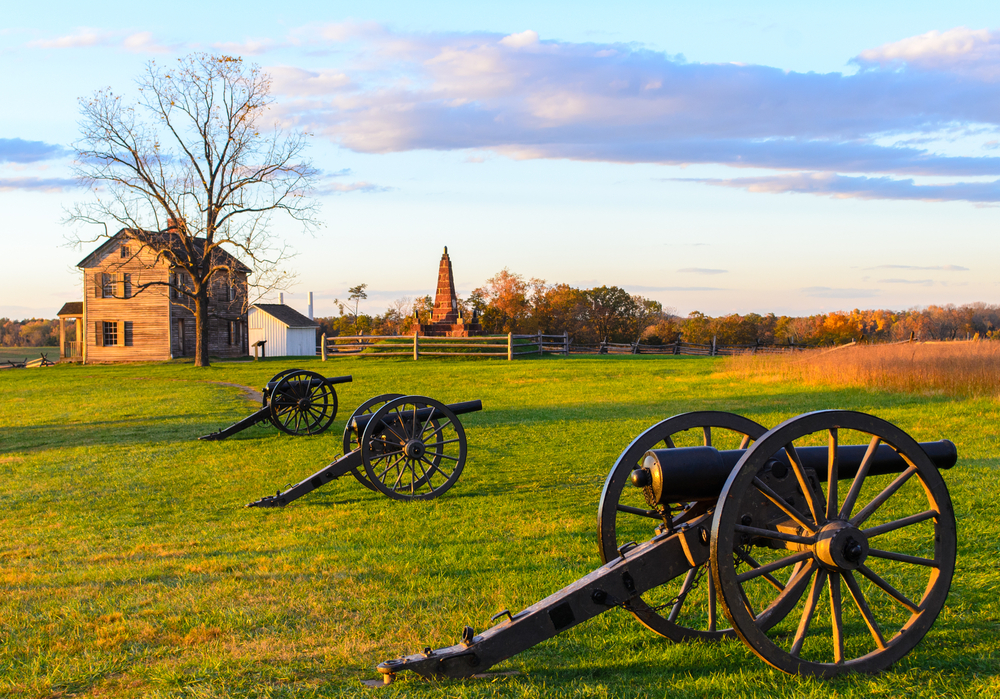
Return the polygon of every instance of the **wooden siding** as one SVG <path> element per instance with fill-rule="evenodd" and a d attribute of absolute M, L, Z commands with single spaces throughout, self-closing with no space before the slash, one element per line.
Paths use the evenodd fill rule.
<path fill-rule="evenodd" d="M 316 356 L 317 338 L 317 331 L 315 327 L 305 328 L 291 328 L 269 314 L 259 309 L 251 307 L 248 313 L 249 327 L 249 345 L 260 340 L 266 340 L 265 350 L 268 357 L 289 356 Z M 253 355 L 252 345 L 247 353 Z"/>
<path fill-rule="evenodd" d="M 182 356 L 194 356 L 196 335 L 193 313 L 182 305 L 182 299 L 172 299 L 170 288 L 154 286 L 137 293 L 140 284 L 170 281 L 171 271 L 165 262 L 157 262 L 153 253 L 142 249 L 133 241 L 124 240 L 106 249 L 102 258 L 94 260 L 84 270 L 84 304 L 87 362 L 159 361 Z M 211 285 L 209 305 L 209 355 L 219 357 L 236 357 L 248 354 L 246 315 L 241 312 L 246 304 L 246 275 L 238 275 L 234 299 L 229 300 L 228 277 L 219 274 Z M 128 321 L 131 325 L 132 346 L 125 346 L 122 338 L 116 346 L 104 346 L 102 328 L 105 321 L 121 324 L 117 331 L 120 339 Z M 104 297 L 104 274 L 112 275 L 113 298 Z M 130 275 L 132 296 L 125 298 L 125 274 Z M 230 345 L 230 326 L 231 321 L 239 321 Z M 177 323 L 184 323 L 183 352 Z M 122 245 L 130 247 L 130 257 L 121 258 Z"/>
<path fill-rule="evenodd" d="M 169 312 L 165 287 L 151 287 L 137 294 L 139 284 L 168 280 L 164 266 L 155 264 L 155 256 L 149 251 L 141 251 L 125 259 L 120 258 L 120 246 L 114 246 L 96 265 L 85 269 L 84 302 L 86 308 L 87 362 L 157 361 L 170 358 L 169 336 L 166 332 Z M 95 330 L 106 321 L 132 323 L 132 346 L 104 346 L 102 335 Z M 103 274 L 112 275 L 115 296 L 124 296 L 123 274 L 131 274 L 131 290 L 134 295 L 129 298 L 107 298 L 103 296 Z M 137 247 L 133 242 L 132 247 L 133 253 Z"/>

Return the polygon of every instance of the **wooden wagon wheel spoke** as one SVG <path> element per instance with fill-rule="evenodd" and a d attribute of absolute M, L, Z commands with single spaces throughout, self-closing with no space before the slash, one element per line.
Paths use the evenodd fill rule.
<path fill-rule="evenodd" d="M 923 512 L 879 525 L 863 530 L 865 535 L 870 539 L 880 535 L 935 518 L 939 514 L 937 510 L 928 510 Z"/>
<path fill-rule="evenodd" d="M 618 504 L 615 511 L 627 513 L 642 517 L 648 518 L 659 521 L 663 519 L 662 513 L 654 510 L 645 510 L 625 505 Z"/>
<path fill-rule="evenodd" d="M 822 593 L 828 573 L 820 567 L 813 578 L 809 595 L 802 613 L 793 643 L 789 653 L 794 656 L 799 656 L 813 616 Z"/>
<path fill-rule="evenodd" d="M 869 630 L 879 649 L 884 649 L 886 646 L 886 642 L 878 623 L 868 604 L 866 599 L 851 571 L 846 571 L 842 573 L 843 578 L 846 583 L 851 596 L 860 612 Z"/>
<path fill-rule="evenodd" d="M 840 519 L 845 519 L 849 518 L 859 496 L 865 479 L 875 454 L 881 441 L 881 436 L 874 435 L 871 440 L 857 472 L 842 506 L 839 515 Z"/>
<path fill-rule="evenodd" d="M 758 491 L 811 535 L 815 534 L 816 529 L 816 525 L 808 523 L 804 514 L 790 504 L 782 497 L 776 493 L 762 481 L 758 478 L 754 478 L 753 484 Z"/>
<path fill-rule="evenodd" d="M 838 428 L 829 428 L 828 452 L 826 520 L 836 517 L 838 509 L 838 491 L 839 469 L 838 440 Z"/>
<path fill-rule="evenodd" d="M 801 492 L 805 498 L 816 527 L 822 526 L 826 520 L 823 514 L 823 506 L 809 481 L 793 443 L 789 442 L 783 448 L 790 462 Z"/>
<path fill-rule="evenodd" d="M 919 612 L 919 607 L 893 586 L 865 565 L 861 565 L 858 569 L 864 576 L 870 580 L 890 597 L 899 603 L 910 612 L 915 613 Z"/>
<path fill-rule="evenodd" d="M 762 568 L 762 565 L 747 553 L 741 549 L 737 549 L 735 553 L 742 560 L 749 565 L 755 570 Z M 784 591 L 785 586 L 770 574 L 770 570 L 761 573 L 765 580 L 780 592 Z M 792 561 L 794 563 L 799 561 Z"/>
<path fill-rule="evenodd" d="M 804 561 L 812 557 L 812 553 L 807 551 L 791 555 L 768 564 L 761 565 L 749 571 L 737 575 L 737 581 L 742 582 L 753 579 L 795 564 L 801 561 Z"/>
<path fill-rule="evenodd" d="M 937 561 L 921 557 L 887 551 L 871 548 L 869 548 L 868 555 L 879 558 L 929 567 L 938 568 L 939 564 Z"/>
<path fill-rule="evenodd" d="M 831 632 L 831 638 L 833 645 L 833 652 L 834 662 L 838 664 L 842 663 L 844 659 L 844 635 L 842 609 L 841 588 L 841 579 L 838 574 L 830 575 Z"/>
<path fill-rule="evenodd" d="M 708 447 L 712 446 L 712 437 L 711 426 L 707 425 L 703 427 L 704 443 L 703 445 Z"/>
<path fill-rule="evenodd" d="M 887 500 L 903 486 L 910 477 L 914 475 L 917 471 L 916 466 L 911 466 L 901 474 L 850 520 L 852 525 L 858 526 L 864 522 Z"/>

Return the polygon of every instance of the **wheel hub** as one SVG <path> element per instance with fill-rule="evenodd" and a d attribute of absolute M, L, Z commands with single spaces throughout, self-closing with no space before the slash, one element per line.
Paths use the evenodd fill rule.
<path fill-rule="evenodd" d="M 307 410 L 311 405 L 311 401 L 307 398 L 302 398 L 297 401 L 297 405 L 300 410 Z"/>
<path fill-rule="evenodd" d="M 417 439 L 410 439 L 404 446 L 404 454 L 409 458 L 414 459 L 418 459 L 422 457 L 426 450 L 425 444 Z"/>
<path fill-rule="evenodd" d="M 867 536 L 863 532 L 846 521 L 834 521 L 824 526 L 818 534 L 814 554 L 822 565 L 830 569 L 841 571 L 849 571 L 854 570 L 861 566 L 867 557 L 869 549 Z"/>

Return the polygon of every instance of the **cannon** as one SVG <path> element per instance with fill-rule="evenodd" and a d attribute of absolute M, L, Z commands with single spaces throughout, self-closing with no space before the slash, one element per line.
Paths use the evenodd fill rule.
<path fill-rule="evenodd" d="M 294 436 L 319 434 L 325 431 L 335 419 L 338 406 L 337 396 L 333 385 L 351 382 L 352 376 L 332 377 L 328 378 L 314 372 L 296 369 L 288 369 L 272 377 L 262 389 L 262 406 L 260 410 L 224 429 L 199 437 L 200 440 L 215 441 L 224 439 L 257 424 L 268 421 L 283 432 Z"/>
<path fill-rule="evenodd" d="M 740 639 L 764 662 L 787 673 L 828 678 L 846 672 L 874 673 L 884 670 L 915 647 L 925 635 L 945 603 L 954 570 L 957 543 L 954 512 L 940 470 L 956 464 L 957 450 L 950 441 L 919 443 L 889 422 L 860 412 L 833 410 L 803 414 L 768 430 L 746 417 L 713 411 L 682 414 L 660 422 L 639 435 L 621 454 L 606 479 L 598 510 L 598 545 L 602 567 L 514 615 L 504 609 L 490 620 L 500 622 L 479 634 L 467 625 L 458 644 L 381 662 L 377 668 L 386 684 L 404 669 L 435 678 L 464 678 L 482 672 L 505 659 L 617 606 L 628 610 L 647 628 L 673 641 Z"/>
<path fill-rule="evenodd" d="M 467 441 L 464 429 L 457 415 L 480 411 L 482 402 L 477 400 L 447 405 L 427 397 L 384 394 L 370 399 L 357 408 L 348 420 L 343 437 L 344 454 L 312 475 L 285 490 L 250 503 L 246 507 L 282 507 L 333 480 L 350 473 L 367 488 L 397 500 L 426 500 L 438 497 L 454 485 L 463 470 L 467 454 Z"/>

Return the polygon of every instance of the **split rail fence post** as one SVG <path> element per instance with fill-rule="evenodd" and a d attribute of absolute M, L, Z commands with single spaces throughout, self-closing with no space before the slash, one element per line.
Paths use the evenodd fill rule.
<path fill-rule="evenodd" d="M 539 329 L 538 334 L 538 354 L 541 355 L 543 354 L 543 336 L 541 331 Z"/>
<path fill-rule="evenodd" d="M 324 332 L 321 337 L 321 358 L 323 362 L 327 361 L 327 337 Z"/>
<path fill-rule="evenodd" d="M 711 349 L 711 356 L 716 356 L 716 344 L 717 336 L 713 336 L 712 340 Z"/>
<path fill-rule="evenodd" d="M 568 331 L 564 331 L 564 354 L 569 357 L 570 349 L 569 342 Z"/>
<path fill-rule="evenodd" d="M 513 333 L 509 331 L 508 335 L 507 352 L 507 357 L 508 361 L 513 361 Z"/>
<path fill-rule="evenodd" d="M 413 358 L 415 361 L 419 359 L 419 342 L 418 338 L 419 336 L 417 331 L 415 330 L 413 340 Z"/>

